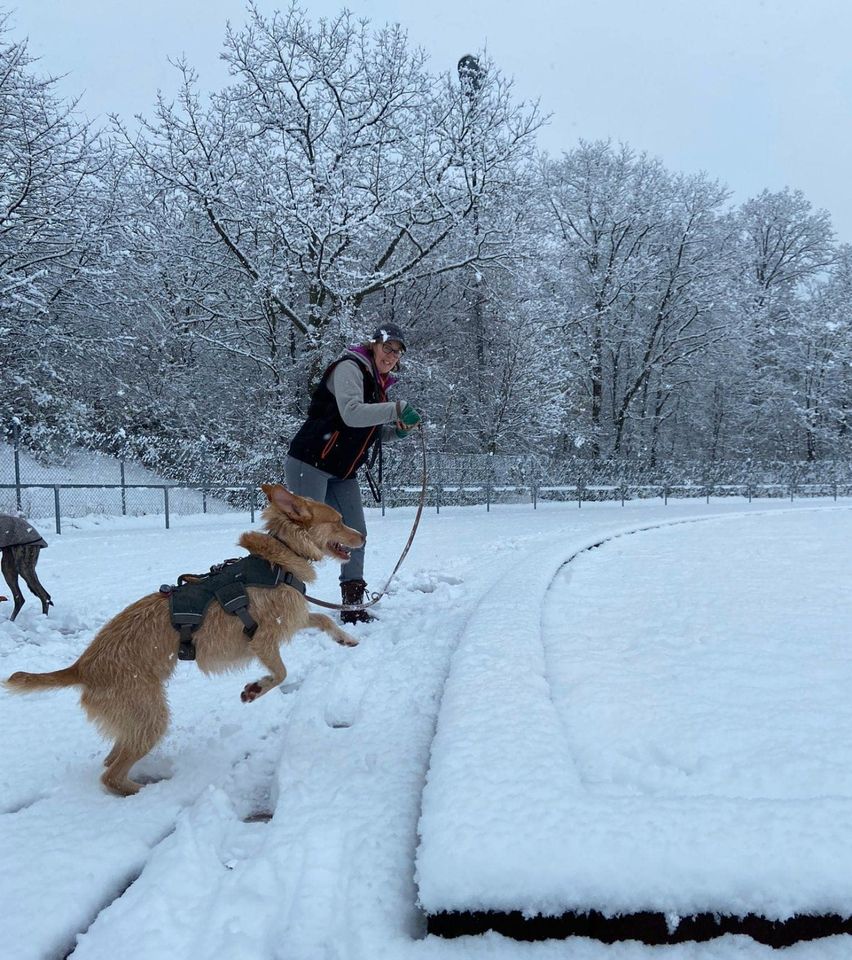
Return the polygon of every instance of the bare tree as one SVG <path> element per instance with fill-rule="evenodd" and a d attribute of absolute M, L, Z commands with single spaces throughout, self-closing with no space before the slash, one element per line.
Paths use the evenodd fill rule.
<path fill-rule="evenodd" d="M 649 387 L 653 389 L 652 434 L 655 438 L 667 406 L 676 390 L 691 380 L 693 359 L 727 331 L 725 294 L 732 263 L 731 255 L 733 230 L 722 209 L 728 195 L 726 188 L 702 175 L 673 177 L 668 181 L 660 227 L 646 241 L 650 270 L 631 291 L 629 311 L 625 316 L 623 334 L 610 350 L 613 364 L 621 367 L 621 377 L 613 377 L 616 391 L 613 405 L 614 453 L 620 453 L 627 421 L 641 394 L 646 414 Z"/>
<path fill-rule="evenodd" d="M 574 356 L 577 378 L 583 384 L 588 410 L 591 456 L 599 457 L 607 441 L 613 453 L 621 453 L 630 418 L 650 418 L 653 439 L 673 397 L 689 381 L 685 374 L 690 358 L 704 349 L 721 328 L 711 320 L 730 261 L 725 261 L 726 230 L 721 219 L 726 189 L 704 177 L 677 177 L 667 172 L 658 161 L 636 155 L 627 147 L 613 148 L 609 142 L 584 143 L 557 162 L 543 161 L 543 218 L 552 239 L 554 294 L 562 299 L 562 335 Z"/>
<path fill-rule="evenodd" d="M 355 23 L 349 13 L 313 24 L 296 6 L 267 18 L 251 5 L 246 27 L 228 31 L 224 56 L 234 81 L 203 105 L 192 69 L 182 63 L 183 85 L 177 104 L 159 101 L 155 119 L 144 124 L 144 136 L 135 140 L 123 132 L 137 159 L 166 191 L 185 196 L 206 222 L 208 238 L 220 246 L 254 291 L 256 324 L 275 331 L 275 355 L 293 362 L 291 330 L 301 350 L 321 349 L 328 330 L 335 345 L 353 330 L 362 306 L 383 292 L 506 255 L 506 239 L 484 229 L 465 246 L 448 242 L 460 236 L 482 193 L 511 180 L 511 168 L 531 140 L 538 121 L 536 111 L 512 104 L 508 85 L 492 73 L 477 102 L 479 178 L 473 183 L 467 158 L 472 105 L 454 80 L 429 75 L 422 52 L 410 51 L 399 26 L 371 32 L 366 22 Z M 222 325 L 207 333 L 229 351 L 240 349 Z"/>
<path fill-rule="evenodd" d="M 60 101 L 55 92 L 55 79 L 37 75 L 25 42 L 7 42 L 5 17 L 0 18 L 0 368 L 4 382 L 3 398 L 27 423 L 66 416 L 55 396 L 64 394 L 63 359 L 82 348 L 86 338 L 85 325 L 69 325 L 72 289 L 80 287 L 93 262 L 105 230 L 105 209 L 97 200 L 97 177 L 104 163 L 102 150 L 87 125 L 74 119 L 74 105 Z"/>
<path fill-rule="evenodd" d="M 749 387 L 743 414 L 743 430 L 754 448 L 759 449 L 763 438 L 773 435 L 777 421 L 776 414 L 785 401 L 784 380 L 778 350 L 795 317 L 797 297 L 806 282 L 824 272 L 835 262 L 836 254 L 830 217 L 826 211 L 814 209 L 802 192 L 787 189 L 774 193 L 765 190 L 742 206 L 740 213 L 742 288 L 742 335 L 747 345 L 748 368 L 742 374 L 748 379 Z"/>
<path fill-rule="evenodd" d="M 800 299 L 780 354 L 785 378 L 789 382 L 788 402 L 793 415 L 795 432 L 802 438 L 805 458 L 809 461 L 817 460 L 821 455 L 848 454 L 850 439 L 848 430 L 852 400 L 852 251 L 847 245 L 839 251 L 838 259 L 828 277 L 808 284 L 805 296 Z"/>

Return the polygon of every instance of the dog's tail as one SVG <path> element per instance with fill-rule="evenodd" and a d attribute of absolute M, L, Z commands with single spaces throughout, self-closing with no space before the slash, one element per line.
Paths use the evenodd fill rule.
<path fill-rule="evenodd" d="M 69 667 L 51 672 L 38 674 L 23 672 L 17 672 L 11 675 L 3 684 L 10 692 L 21 693 L 26 693 L 49 689 L 76 685 L 81 682 L 76 663 Z"/>

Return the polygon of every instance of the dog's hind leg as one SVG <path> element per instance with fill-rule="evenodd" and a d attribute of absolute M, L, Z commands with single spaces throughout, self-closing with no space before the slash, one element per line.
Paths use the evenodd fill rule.
<path fill-rule="evenodd" d="M 117 795 L 124 796 L 134 795 L 141 789 L 141 785 L 128 778 L 129 769 L 148 751 L 139 751 L 132 745 L 127 745 L 119 742 L 114 749 L 118 748 L 114 759 L 101 777 L 101 781 L 106 788 Z"/>
<path fill-rule="evenodd" d="M 17 568 L 14 551 L 15 547 L 10 546 L 2 548 L 2 558 L 0 561 L 0 568 L 13 596 L 14 604 L 14 608 L 10 618 L 14 622 L 25 601 L 24 597 L 19 585 Z"/>
<path fill-rule="evenodd" d="M 128 774 L 133 765 L 145 755 L 150 748 L 142 744 L 120 742 L 116 745 L 118 749 L 114 760 L 101 776 L 101 781 L 108 790 L 120 796 L 130 796 L 136 794 L 141 789 L 141 785 L 129 778 Z"/>
<path fill-rule="evenodd" d="M 251 649 L 259 661 L 269 670 L 269 674 L 253 682 L 246 684 L 241 694 L 241 702 L 251 702 L 282 683 L 288 675 L 280 654 L 279 645 L 282 641 L 280 634 L 274 635 L 269 632 L 264 632 L 261 627 L 249 643 Z"/>
<path fill-rule="evenodd" d="M 94 694 L 88 689 L 80 700 L 89 715 L 101 729 L 115 736 L 115 742 L 104 762 L 106 768 L 101 778 L 102 783 L 112 792 L 125 796 L 137 793 L 141 785 L 129 778 L 128 774 L 135 763 L 151 751 L 165 734 L 169 720 L 168 707 L 161 684 L 146 684 L 127 690 L 106 690 Z"/>
<path fill-rule="evenodd" d="M 35 569 L 40 553 L 41 547 L 31 544 L 14 546 L 13 551 L 18 571 L 33 594 L 41 601 L 43 614 L 47 615 L 49 607 L 52 603 L 50 595 L 41 583 Z"/>

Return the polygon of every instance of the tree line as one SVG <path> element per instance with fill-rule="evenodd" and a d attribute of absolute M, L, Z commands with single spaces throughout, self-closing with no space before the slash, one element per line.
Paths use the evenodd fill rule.
<path fill-rule="evenodd" d="M 250 475 L 277 461 L 305 411 L 311 388 L 339 349 L 387 319 L 410 331 L 400 393 L 426 413 L 430 446 L 446 453 L 509 453 L 641 462 L 841 459 L 850 455 L 852 249 L 836 241 L 830 218 L 797 190 L 767 191 L 735 206 L 725 185 L 705 174 L 684 175 L 621 143 L 579 141 L 554 157 L 539 151 L 535 135 L 545 120 L 537 104 L 520 102 L 495 63 L 467 55 L 456 73 L 435 73 L 398 26 L 376 28 L 347 14 L 316 22 L 296 6 L 267 17 L 250 4 L 244 25 L 227 29 L 222 53 L 231 78 L 221 90 L 202 90 L 190 63 L 177 62 L 181 86 L 174 101 L 159 96 L 136 126 L 116 117 L 101 130 L 84 121 L 0 18 L 0 425 L 8 440 L 13 423 L 29 448 L 54 454 L 73 444 L 133 457 L 173 474 L 186 461 L 227 462 Z"/>

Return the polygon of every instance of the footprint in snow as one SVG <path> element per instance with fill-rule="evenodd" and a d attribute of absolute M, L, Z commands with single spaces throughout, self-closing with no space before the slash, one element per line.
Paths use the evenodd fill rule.
<path fill-rule="evenodd" d="M 463 583 L 462 579 L 451 575 L 436 573 L 428 573 L 424 572 L 418 577 L 414 577 L 410 584 L 410 589 L 425 593 L 433 593 L 440 586 L 445 584 L 451 586 Z"/>
<path fill-rule="evenodd" d="M 21 812 L 29 808 L 39 802 L 45 799 L 47 795 L 43 793 L 39 793 L 13 802 L 7 806 L 0 809 L 0 815 L 13 815 Z"/>

